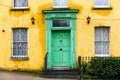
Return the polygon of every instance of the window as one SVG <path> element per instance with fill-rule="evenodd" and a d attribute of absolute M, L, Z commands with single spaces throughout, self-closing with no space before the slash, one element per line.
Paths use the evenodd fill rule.
<path fill-rule="evenodd" d="M 11 50 L 13 50 L 12 54 L 13 52 L 12 57 L 14 59 L 26 59 L 28 56 L 28 48 L 27 35 L 27 29 L 21 28 L 15 28 L 17 29 L 13 29 L 13 49 Z"/>
<path fill-rule="evenodd" d="M 94 7 L 97 8 L 108 8 L 109 6 L 109 0 L 94 0 Z"/>
<path fill-rule="evenodd" d="M 54 0 L 53 4 L 53 8 L 68 8 L 68 0 L 61 0 L 57 1 L 59 0 Z"/>
<path fill-rule="evenodd" d="M 53 27 L 69 27 L 69 23 L 70 25 L 69 21 L 70 20 L 53 20 Z"/>
<path fill-rule="evenodd" d="M 104 27 L 100 28 L 102 27 L 96 27 L 95 30 L 95 55 L 102 55 L 100 56 L 104 55 L 103 56 L 107 55 L 108 57 L 109 53 L 109 28 L 107 27 L 102 28 Z"/>
<path fill-rule="evenodd" d="M 14 0 L 14 8 L 17 9 L 21 9 L 28 8 L 28 0 Z"/>

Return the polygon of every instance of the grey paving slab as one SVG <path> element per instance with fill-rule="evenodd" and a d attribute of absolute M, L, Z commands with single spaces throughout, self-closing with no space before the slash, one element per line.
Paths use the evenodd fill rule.
<path fill-rule="evenodd" d="M 22 74 L 10 72 L 0 72 L 0 80 L 31 80 L 35 77 L 31 75 Z"/>
<path fill-rule="evenodd" d="M 15 72 L 12 72 L 0 71 L 0 80 L 76 80 L 74 79 L 62 79 L 58 78 L 60 79 L 56 78 L 42 78 L 39 76 L 34 74 L 22 73 L 24 72 L 21 73 L 17 72 L 19 73 Z"/>

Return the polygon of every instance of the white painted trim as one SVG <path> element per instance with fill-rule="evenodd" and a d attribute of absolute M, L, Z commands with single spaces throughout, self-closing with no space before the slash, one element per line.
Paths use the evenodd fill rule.
<path fill-rule="evenodd" d="M 14 0 L 12 0 L 12 6 L 14 9 Z"/>
<path fill-rule="evenodd" d="M 26 55 L 18 55 L 16 56 L 11 56 L 14 57 L 29 57 Z"/>
<path fill-rule="evenodd" d="M 11 55 L 12 55 L 11 57 L 13 57 L 13 29 L 12 27 L 12 51 Z"/>
<path fill-rule="evenodd" d="M 94 8 L 109 8 L 111 6 L 101 6 L 103 5 L 99 6 L 95 6 L 94 4 Z"/>
<path fill-rule="evenodd" d="M 68 6 L 53 6 L 53 8 L 68 8 Z"/>
<path fill-rule="evenodd" d="M 29 57 L 28 56 L 28 28 L 26 28 L 27 30 L 27 52 L 25 56 Z M 25 29 L 25 28 L 24 27 L 24 29 Z"/>
<path fill-rule="evenodd" d="M 111 55 L 109 54 L 95 54 L 95 57 L 109 57 Z"/>
<path fill-rule="evenodd" d="M 13 5 L 13 9 L 30 9 L 27 7 L 14 7 Z"/>

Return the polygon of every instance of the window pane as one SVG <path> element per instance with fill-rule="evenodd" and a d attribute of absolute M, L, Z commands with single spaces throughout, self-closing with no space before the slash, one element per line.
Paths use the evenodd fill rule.
<path fill-rule="evenodd" d="M 19 43 L 13 43 L 13 55 L 16 56 L 19 54 Z"/>
<path fill-rule="evenodd" d="M 21 29 L 21 41 L 27 41 L 27 29 Z"/>
<path fill-rule="evenodd" d="M 19 54 L 18 55 L 26 56 L 27 54 L 27 43 L 19 43 Z"/>
<path fill-rule="evenodd" d="M 103 41 L 108 41 L 109 39 L 109 28 L 103 28 L 102 27 L 101 32 L 102 38 L 101 36 L 102 40 Z"/>
<path fill-rule="evenodd" d="M 21 0 L 22 6 L 23 7 L 27 7 L 28 5 L 28 1 L 26 0 Z"/>
<path fill-rule="evenodd" d="M 22 54 L 24 55 L 27 55 L 28 51 L 28 47 L 27 44 L 28 46 L 27 42 L 25 43 L 21 43 L 22 45 L 22 52 L 23 50 Z"/>
<path fill-rule="evenodd" d="M 68 4 L 68 0 L 62 0 L 61 4 L 62 2 L 61 6 L 67 6 Z"/>
<path fill-rule="evenodd" d="M 69 27 L 69 24 L 70 26 L 69 20 L 53 20 L 53 27 Z"/>
<path fill-rule="evenodd" d="M 61 0 L 57 1 L 59 0 L 54 0 L 54 6 L 68 6 L 68 0 Z"/>
<path fill-rule="evenodd" d="M 14 7 L 20 7 L 20 0 L 14 0 Z"/>
<path fill-rule="evenodd" d="M 101 3 L 105 6 L 108 6 L 108 0 L 102 0 L 103 2 Z"/>
<path fill-rule="evenodd" d="M 94 0 L 94 3 L 95 7 L 99 7 L 97 6 L 101 7 L 105 7 L 110 5 L 109 4 L 108 2 L 110 1 L 106 0 Z"/>
<path fill-rule="evenodd" d="M 13 41 L 19 41 L 19 29 L 13 29 Z"/>
<path fill-rule="evenodd" d="M 96 41 L 95 44 L 95 54 L 101 54 L 101 42 L 100 41 Z"/>
<path fill-rule="evenodd" d="M 101 28 L 97 27 L 95 29 L 95 41 L 101 41 Z"/>
<path fill-rule="evenodd" d="M 14 7 L 27 7 L 28 5 L 28 0 L 14 0 Z"/>
<path fill-rule="evenodd" d="M 99 5 L 99 0 L 94 0 L 94 4 L 95 6 Z"/>
<path fill-rule="evenodd" d="M 62 0 L 60 0 L 58 3 L 58 0 L 54 0 L 54 6 L 60 6 L 59 2 Z"/>
<path fill-rule="evenodd" d="M 109 42 L 102 42 L 101 46 L 101 50 L 103 54 L 109 54 Z"/>

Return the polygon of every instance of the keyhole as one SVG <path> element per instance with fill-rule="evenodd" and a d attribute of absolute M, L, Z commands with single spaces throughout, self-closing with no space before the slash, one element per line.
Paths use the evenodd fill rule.
<path fill-rule="evenodd" d="M 62 42 L 62 40 L 59 41 Z"/>

